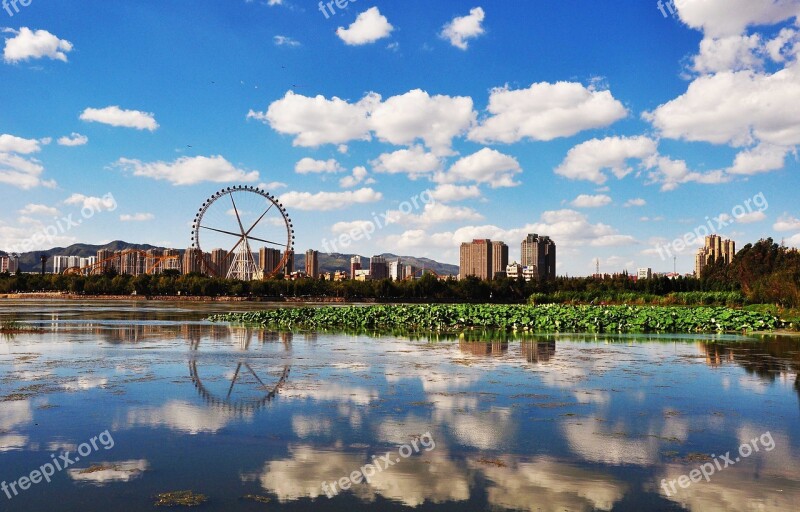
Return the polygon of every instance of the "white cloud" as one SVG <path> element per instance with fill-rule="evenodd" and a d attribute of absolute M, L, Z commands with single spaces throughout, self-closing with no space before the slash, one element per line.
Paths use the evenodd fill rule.
<path fill-rule="evenodd" d="M 314 194 L 306 192 L 288 192 L 280 196 L 280 201 L 286 206 L 295 208 L 299 210 L 312 211 L 325 211 L 342 209 L 353 204 L 359 204 L 377 202 L 383 198 L 382 194 L 370 188 L 362 188 L 354 191 L 332 192 L 321 192 Z"/>
<path fill-rule="evenodd" d="M 452 45 L 463 50 L 469 49 L 467 39 L 473 39 L 485 33 L 482 23 L 485 18 L 485 12 L 481 7 L 477 7 L 470 10 L 469 15 L 455 18 L 445 25 L 440 33 L 440 37 L 449 40 Z"/>
<path fill-rule="evenodd" d="M 325 144 L 342 144 L 354 140 L 370 140 L 368 114 L 380 100 L 380 95 L 370 93 L 354 105 L 334 96 L 330 101 L 322 96 L 308 97 L 289 91 L 283 98 L 272 103 L 266 112 L 250 111 L 247 117 L 267 123 L 277 132 L 296 136 L 293 142 L 294 146 L 315 147 Z"/>
<path fill-rule="evenodd" d="M 363 182 L 370 183 L 374 183 L 374 180 L 368 178 L 368 172 L 366 168 L 362 166 L 359 166 L 354 168 L 351 175 L 344 177 L 340 179 L 339 183 L 342 188 L 350 188 L 354 187 Z"/>
<path fill-rule="evenodd" d="M 460 201 L 466 199 L 477 198 L 481 196 L 480 190 L 477 185 L 469 185 L 439 184 L 436 188 L 431 191 L 431 197 L 435 200 L 441 202 L 451 202 Z"/>
<path fill-rule="evenodd" d="M 120 215 L 120 221 L 125 222 L 141 222 L 153 220 L 156 217 L 151 213 L 137 213 L 135 214 L 124 214 Z"/>
<path fill-rule="evenodd" d="M 121 158 L 113 165 L 132 173 L 136 176 L 146 177 L 158 180 L 165 180 L 170 182 L 174 185 L 191 185 L 203 182 L 227 182 L 238 181 L 253 182 L 259 179 L 258 171 L 247 171 L 236 167 L 221 156 L 214 156 L 208 157 L 198 156 L 196 157 L 182 157 L 171 163 L 161 161 L 146 163 L 135 159 Z"/>
<path fill-rule="evenodd" d="M 345 169 L 334 159 L 330 159 L 326 161 L 320 160 L 316 160 L 312 158 L 306 157 L 297 162 L 295 166 L 295 172 L 299 174 L 322 173 L 335 173 L 343 171 Z"/>
<path fill-rule="evenodd" d="M 705 173 L 690 171 L 685 161 L 681 160 L 674 160 L 665 156 L 653 155 L 644 164 L 649 170 L 650 183 L 661 183 L 661 191 L 671 191 L 677 189 L 679 185 L 688 183 L 709 184 L 718 184 L 730 182 L 732 177 L 721 170 L 710 171 Z"/>
<path fill-rule="evenodd" d="M 634 199 L 627 200 L 623 207 L 641 207 L 647 205 L 646 200 L 645 200 L 641 198 L 636 198 Z"/>
<path fill-rule="evenodd" d="M 700 42 L 700 53 L 693 58 L 692 70 L 699 73 L 714 73 L 724 71 L 736 71 L 750 69 L 758 69 L 763 65 L 763 61 L 759 55 L 762 46 L 761 39 L 758 33 L 750 36 L 742 35 L 731 36 L 716 39 L 706 38 Z"/>
<path fill-rule="evenodd" d="M 381 140 L 397 145 L 412 145 L 418 138 L 438 154 L 450 154 L 451 139 L 466 132 L 475 120 L 472 99 L 468 97 L 430 96 L 427 92 L 417 89 L 401 95 L 391 97 L 383 101 L 380 95 L 371 91 L 355 104 L 336 97 L 329 100 L 320 95 L 312 98 L 289 92 L 283 98 L 272 103 L 265 112 L 250 111 L 247 117 L 267 123 L 277 132 L 296 136 L 293 142 L 294 146 L 315 147 L 325 144 L 344 144 L 354 140 L 371 140 L 372 132 Z"/>
<path fill-rule="evenodd" d="M 290 37 L 281 35 L 276 35 L 273 37 L 273 41 L 276 46 L 282 46 L 295 47 L 302 46 L 300 42 Z"/>
<path fill-rule="evenodd" d="M 766 214 L 762 211 L 755 211 L 740 215 L 736 217 L 736 221 L 742 224 L 746 224 L 760 222 L 767 218 Z"/>
<path fill-rule="evenodd" d="M 40 151 L 40 141 L 18 137 L 4 133 L 0 138 L 0 182 L 25 190 L 40 186 L 54 188 L 57 184 L 52 180 L 44 181 L 40 178 L 45 169 L 39 160 L 28 156 L 22 156 Z"/>
<path fill-rule="evenodd" d="M 348 45 L 358 46 L 368 44 L 389 36 L 393 29 L 387 18 L 380 13 L 378 7 L 372 7 L 358 15 L 355 21 L 346 29 L 343 27 L 339 27 L 336 32 L 337 36 Z"/>
<path fill-rule="evenodd" d="M 416 179 L 421 176 L 427 176 L 441 169 L 442 162 L 439 157 L 431 153 L 425 151 L 423 147 L 419 146 L 414 146 L 410 148 L 398 150 L 394 152 L 381 154 L 377 159 L 370 162 L 375 172 L 382 173 L 393 174 L 406 173 L 410 179 Z"/>
<path fill-rule="evenodd" d="M 641 160 L 657 153 L 657 142 L 645 136 L 636 137 L 610 137 L 603 139 L 593 139 L 582 143 L 570 149 L 565 159 L 559 167 L 555 169 L 556 174 L 575 180 L 586 180 L 599 184 L 606 183 L 607 175 L 603 171 L 608 169 L 619 179 L 623 178 L 633 171 L 628 162 L 633 159 Z"/>
<path fill-rule="evenodd" d="M 15 63 L 32 59 L 46 58 L 67 62 L 67 55 L 73 48 L 73 44 L 66 40 L 60 39 L 46 30 L 39 30 L 33 31 L 27 27 L 21 27 L 19 32 L 9 28 L 6 32 L 14 33 L 14 37 L 5 39 L 4 56 L 4 61 L 8 63 Z"/>
<path fill-rule="evenodd" d="M 408 221 L 412 223 L 423 227 L 427 227 L 438 224 L 456 221 L 469 222 L 484 220 L 484 216 L 471 208 L 465 207 L 451 206 L 439 203 L 427 203 L 421 215 L 408 215 Z"/>
<path fill-rule="evenodd" d="M 533 83 L 528 89 L 510 90 L 507 86 L 491 90 L 488 111 L 490 115 L 469 133 L 470 140 L 486 143 L 492 142 L 513 143 L 527 138 L 540 141 L 548 141 L 562 137 L 570 137 L 584 130 L 605 127 L 627 116 L 628 110 L 606 90 L 597 90 L 593 87 L 586 87 L 579 83 L 565 82 L 551 83 Z"/>
<path fill-rule="evenodd" d="M 783 169 L 785 164 L 785 158 L 790 151 L 789 147 L 777 146 L 766 143 L 762 143 L 755 147 L 744 150 L 737 154 L 733 166 L 727 169 L 727 173 L 741 175 L 751 175 Z"/>
<path fill-rule="evenodd" d="M 286 188 L 288 186 L 286 183 L 276 181 L 265 183 L 258 183 L 257 188 L 270 192 L 270 191 L 282 188 Z"/>
<path fill-rule="evenodd" d="M 689 26 L 702 31 L 708 36 L 717 37 L 742 34 L 747 27 L 762 25 L 771 25 L 800 15 L 800 3 L 796 0 L 713 0 L 691 1 L 684 0 L 680 2 L 675 2 L 681 20 Z"/>
<path fill-rule="evenodd" d="M 88 196 L 78 193 L 73 194 L 64 201 L 64 204 L 71 205 L 79 205 L 81 208 L 90 209 L 96 212 L 105 211 L 112 211 L 117 208 L 117 204 L 113 197 L 104 197 Z"/>
<path fill-rule="evenodd" d="M 797 218 L 788 213 L 785 213 L 779 217 L 779 218 L 773 226 L 774 230 L 783 232 L 788 231 L 800 231 L 800 219 Z"/>
<path fill-rule="evenodd" d="M 70 136 L 63 136 L 58 139 L 57 142 L 59 145 L 71 147 L 77 146 L 81 146 L 87 144 L 89 139 L 85 136 L 78 133 L 73 132 Z"/>
<path fill-rule="evenodd" d="M 800 116 L 800 65 L 795 64 L 770 75 L 753 71 L 723 72 L 698 78 L 691 83 L 686 93 L 642 115 L 666 138 L 742 146 L 763 142 L 781 146 L 790 146 L 800 144 L 800 124 L 796 123 Z"/>
<path fill-rule="evenodd" d="M 595 208 L 605 206 L 612 203 L 612 198 L 607 195 L 602 194 L 594 195 L 581 194 L 574 199 L 571 203 L 572 207 L 583 208 Z"/>
<path fill-rule="evenodd" d="M 60 211 L 56 208 L 41 204 L 34 204 L 30 203 L 32 204 L 28 204 L 23 208 L 18 211 L 22 215 L 30 215 L 55 216 L 59 215 Z"/>
<path fill-rule="evenodd" d="M 377 137 L 384 141 L 397 145 L 411 145 L 419 138 L 437 154 L 450 154 L 450 145 L 453 138 L 467 131 L 476 119 L 473 109 L 473 100 L 469 97 L 454 97 L 442 95 L 431 96 L 426 92 L 419 89 L 415 89 L 404 94 L 388 98 L 385 102 L 379 103 L 371 113 L 370 124 Z"/>
<path fill-rule="evenodd" d="M 33 139 L 27 139 L 7 134 L 0 134 L 0 152 L 23 154 L 29 154 L 41 151 L 40 145 L 40 141 Z"/>
<path fill-rule="evenodd" d="M 439 183 L 452 183 L 473 181 L 477 183 L 487 183 L 493 188 L 517 186 L 521 183 L 514 181 L 514 176 L 523 171 L 515 158 L 489 148 L 484 148 L 469 156 L 461 158 L 452 165 L 449 170 L 438 174 L 435 179 Z"/>
<path fill-rule="evenodd" d="M 80 116 L 81 120 L 89 122 L 96 122 L 116 127 L 125 127 L 152 131 L 156 130 L 159 126 L 155 119 L 154 114 L 135 110 L 124 110 L 117 106 L 110 106 L 101 109 L 89 108 L 85 109 Z"/>

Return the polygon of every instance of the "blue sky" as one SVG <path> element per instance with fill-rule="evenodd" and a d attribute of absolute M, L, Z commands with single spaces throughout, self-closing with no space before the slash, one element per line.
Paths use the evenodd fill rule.
<path fill-rule="evenodd" d="M 671 272 L 673 259 L 663 260 L 656 250 L 724 213 L 737 218 L 717 230 L 742 245 L 766 236 L 800 246 L 797 146 L 800 142 L 800 73 L 797 17 L 800 1 L 768 0 L 683 0 L 673 4 L 677 14 L 665 17 L 655 2 L 513 1 L 498 3 L 357 0 L 325 17 L 316 2 L 297 0 L 34 2 L 0 11 L 5 40 L 0 75 L 5 97 L 0 112 L 0 249 L 10 250 L 27 241 L 36 248 L 115 240 L 187 247 L 195 210 L 217 189 L 234 184 L 263 185 L 283 200 L 296 226 L 298 252 L 362 230 L 374 214 L 389 212 L 394 223 L 339 249 L 363 254 L 394 252 L 458 263 L 458 244 L 475 236 L 505 240 L 515 259 L 526 231 L 550 235 L 559 246 L 559 274 L 584 275 L 593 271 L 596 257 L 607 272 L 646 266 Z M 30 238 L 84 205 L 103 211 L 48 240 Z M 402 203 L 428 189 L 436 200 L 405 215 L 396 213 Z M 692 271 L 694 239 L 686 250 L 676 251 L 678 271 Z"/>

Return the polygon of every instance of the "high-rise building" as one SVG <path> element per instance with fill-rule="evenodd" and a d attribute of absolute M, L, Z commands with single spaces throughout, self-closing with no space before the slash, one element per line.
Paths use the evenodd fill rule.
<path fill-rule="evenodd" d="M 113 258 L 114 254 L 113 252 L 107 249 L 98 249 L 96 257 L 97 263 L 101 263 L 103 272 L 109 271 L 113 269 L 116 270 L 117 266 L 116 260 Z"/>
<path fill-rule="evenodd" d="M 319 252 L 310 248 L 305 255 L 305 262 L 306 272 L 307 276 L 313 279 L 319 279 Z"/>
<path fill-rule="evenodd" d="M 164 260 L 162 264 L 162 271 L 171 270 L 181 272 L 182 267 L 181 263 L 180 252 L 176 249 L 165 249 L 163 252 Z"/>
<path fill-rule="evenodd" d="M 403 265 L 400 259 L 398 259 L 389 263 L 389 277 L 395 281 L 399 281 L 403 279 Z"/>
<path fill-rule="evenodd" d="M 415 278 L 417 273 L 417 269 L 415 266 L 411 265 L 404 265 L 403 268 L 403 272 L 402 279 L 413 279 Z"/>
<path fill-rule="evenodd" d="M 277 269 L 281 261 L 282 257 L 280 250 L 266 247 L 262 247 L 259 251 L 259 267 L 266 277 L 274 273 L 281 273 L 281 269 Z"/>
<path fill-rule="evenodd" d="M 493 244 L 491 240 L 487 239 L 476 239 L 469 243 L 462 243 L 460 249 L 460 264 L 459 279 L 464 279 L 469 276 L 473 276 L 483 280 L 490 280 L 493 276 L 493 266 L 492 262 L 493 250 Z"/>
<path fill-rule="evenodd" d="M 736 253 L 734 240 L 724 239 L 717 235 L 710 235 L 705 237 L 705 246 L 699 249 L 695 257 L 695 276 L 699 278 L 706 266 L 712 262 L 721 262 L 727 265 L 731 263 Z"/>
<path fill-rule="evenodd" d="M 69 266 L 69 256 L 52 256 L 53 268 L 53 274 L 60 274 L 64 272 Z"/>
<path fill-rule="evenodd" d="M 185 250 L 182 261 L 182 274 L 201 273 L 201 254 L 198 248 L 190 247 Z"/>
<path fill-rule="evenodd" d="M 287 251 L 287 256 L 284 268 L 284 275 L 289 276 L 294 272 L 294 251 L 292 250 Z"/>
<path fill-rule="evenodd" d="M 375 255 L 370 259 L 370 279 L 376 280 L 387 279 L 389 276 L 389 269 L 386 261 L 384 257 Z"/>
<path fill-rule="evenodd" d="M 160 259 L 163 255 L 163 251 L 159 249 L 150 249 L 146 251 L 144 266 L 145 272 L 149 271 L 154 274 L 160 273 L 163 271 Z"/>
<path fill-rule="evenodd" d="M 16 273 L 18 266 L 18 256 L 11 254 L 13 255 L 8 255 L 0 256 L 0 273 L 5 273 L 7 272 L 11 274 Z"/>
<path fill-rule="evenodd" d="M 350 278 L 355 279 L 357 271 L 362 270 L 362 261 L 361 257 L 356 255 L 351 258 L 350 267 Z"/>
<path fill-rule="evenodd" d="M 143 255 L 136 251 L 119 251 L 118 254 L 120 263 L 119 272 L 121 274 L 136 276 L 145 273 L 145 261 L 146 259 Z"/>
<path fill-rule="evenodd" d="M 216 248 L 210 251 L 210 262 L 211 266 L 218 276 L 222 277 L 226 277 L 229 271 L 234 258 L 234 254 L 229 255 L 229 251 L 221 248 Z"/>
<path fill-rule="evenodd" d="M 79 265 L 80 268 L 91 266 L 96 264 L 97 260 L 95 256 L 91 256 L 89 257 L 84 257 L 80 258 Z"/>
<path fill-rule="evenodd" d="M 492 244 L 492 262 L 491 277 L 495 278 L 499 276 L 505 276 L 509 260 L 509 248 L 504 242 L 498 241 L 494 241 Z"/>
<path fill-rule="evenodd" d="M 652 279 L 653 276 L 651 268 L 647 268 L 643 267 L 644 268 L 638 268 L 637 271 L 637 279 L 640 280 Z"/>
<path fill-rule="evenodd" d="M 521 265 L 524 267 L 535 267 L 539 280 L 554 279 L 556 275 L 556 244 L 547 236 L 540 236 L 537 234 L 528 234 L 527 238 L 521 242 Z"/>

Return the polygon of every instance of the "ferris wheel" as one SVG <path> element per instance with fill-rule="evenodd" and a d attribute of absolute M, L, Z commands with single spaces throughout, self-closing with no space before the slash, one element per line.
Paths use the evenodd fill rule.
<path fill-rule="evenodd" d="M 195 217 L 192 228 L 192 247 L 194 251 L 196 270 L 214 276 L 247 281 L 272 277 L 282 271 L 293 254 L 294 246 L 294 229 L 286 210 L 276 197 L 258 188 L 249 186 L 235 186 L 220 190 L 203 203 Z"/>

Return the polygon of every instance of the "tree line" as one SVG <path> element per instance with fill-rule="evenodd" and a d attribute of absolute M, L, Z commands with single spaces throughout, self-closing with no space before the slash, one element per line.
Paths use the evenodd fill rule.
<path fill-rule="evenodd" d="M 396 282 L 389 280 L 362 281 L 288 280 L 280 278 L 249 282 L 209 277 L 198 274 L 179 275 L 175 270 L 158 275 L 118 275 L 112 272 L 96 276 L 18 274 L 0 274 L 0 293 L 49 292 L 65 292 L 88 295 L 201 296 L 209 297 L 230 296 L 280 299 L 285 298 L 339 298 L 352 301 L 367 299 L 407 301 L 505 302 L 514 303 L 532 301 L 540 303 L 637 303 L 731 305 L 750 303 L 764 303 L 790 307 L 800 307 L 800 253 L 777 245 L 770 238 L 744 247 L 729 265 L 712 261 L 699 278 L 681 277 L 672 280 L 664 276 L 635 281 L 623 274 L 603 278 L 585 277 L 563 277 L 541 282 L 502 278 L 485 282 L 476 278 L 440 280 L 429 273 L 420 279 Z"/>

